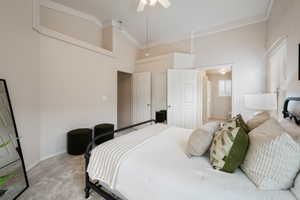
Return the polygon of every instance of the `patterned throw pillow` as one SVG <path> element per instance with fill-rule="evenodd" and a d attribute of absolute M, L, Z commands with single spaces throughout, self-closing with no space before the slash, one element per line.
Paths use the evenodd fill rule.
<path fill-rule="evenodd" d="M 252 131 L 249 135 L 250 144 L 248 152 L 244 162 L 241 167 L 246 174 L 255 184 L 259 189 L 266 190 L 282 190 L 289 189 L 293 184 L 295 178 L 300 169 L 300 145 L 291 138 L 275 119 L 271 119 Z"/>
<path fill-rule="evenodd" d="M 221 130 L 217 132 L 212 144 L 210 151 L 210 157 L 211 163 L 214 168 L 225 172 L 232 173 L 241 165 L 245 158 L 247 151 L 249 143 L 249 139 L 247 134 L 243 128 L 239 127 L 235 128 L 232 128 L 226 124 L 226 128 Z"/>
<path fill-rule="evenodd" d="M 221 123 L 221 130 L 231 130 L 235 128 L 240 127 L 248 134 L 250 131 L 249 127 L 247 125 L 240 114 L 235 117 L 223 123 Z"/>
<path fill-rule="evenodd" d="M 247 125 L 240 114 L 235 117 L 225 122 L 220 124 L 220 130 L 216 134 L 214 138 L 213 143 L 210 150 L 211 153 L 210 157 L 212 166 L 216 169 L 227 172 L 233 173 L 236 168 L 238 168 L 244 159 L 249 144 L 248 137 L 249 129 Z"/>

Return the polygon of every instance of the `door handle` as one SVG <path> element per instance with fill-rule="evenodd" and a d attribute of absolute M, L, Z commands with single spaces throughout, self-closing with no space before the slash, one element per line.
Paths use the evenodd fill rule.
<path fill-rule="evenodd" d="M 171 108 L 171 105 L 168 105 L 167 107 L 168 109 Z"/>

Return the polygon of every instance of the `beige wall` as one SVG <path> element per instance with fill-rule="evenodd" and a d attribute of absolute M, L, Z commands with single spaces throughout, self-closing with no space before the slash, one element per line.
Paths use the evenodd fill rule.
<path fill-rule="evenodd" d="M 39 74 L 39 40 L 38 35 L 32 28 L 32 1 L 8 0 L 2 0 L 0 4 L 0 22 L 1 26 L 0 37 L 0 78 L 6 79 L 12 102 L 18 130 L 21 138 L 21 143 L 27 168 L 31 167 L 39 161 L 40 157 L 40 122 L 39 83 L 40 79 Z"/>
<path fill-rule="evenodd" d="M 300 82 L 298 79 L 298 45 L 300 42 L 300 11 L 300 0 L 274 0 L 274 2 L 270 18 L 267 25 L 268 30 L 267 39 L 267 44 L 270 48 L 274 42 L 283 36 L 287 36 L 288 43 L 287 46 L 287 96 L 293 96 L 300 97 Z M 296 112 L 300 113 L 300 105 L 298 104 L 294 106 Z"/>
<path fill-rule="evenodd" d="M 206 37 L 200 37 L 195 40 L 195 48 L 196 60 L 195 62 L 197 67 L 223 64 L 228 63 L 232 63 L 232 69 L 233 85 L 232 89 L 233 93 L 232 106 L 233 104 L 232 110 L 234 115 L 240 113 L 246 118 L 248 118 L 256 111 L 249 110 L 245 107 L 244 96 L 246 94 L 250 94 L 264 92 L 266 88 L 265 79 L 266 76 L 265 71 L 264 55 L 266 50 L 265 46 L 266 30 L 266 23 L 259 23 L 232 30 L 214 34 Z"/>
<path fill-rule="evenodd" d="M 114 49 L 114 58 L 90 51 L 64 42 L 41 35 L 40 37 L 41 65 L 41 137 L 41 156 L 44 158 L 61 153 L 66 151 L 66 132 L 72 129 L 83 127 L 92 127 L 97 124 L 107 122 L 117 124 L 117 71 L 129 72 L 133 72 L 134 68 L 136 53 L 136 48 L 120 31 L 115 31 L 113 39 Z"/>
<path fill-rule="evenodd" d="M 44 158 L 61 153 L 66 151 L 66 134 L 69 130 L 78 128 L 91 127 L 99 123 L 107 122 L 116 124 L 117 96 L 117 74 L 115 66 L 115 62 L 112 58 L 68 44 L 58 40 L 40 35 L 41 75 L 41 157 Z"/>
<path fill-rule="evenodd" d="M 0 34 L 1 38 L 0 55 L 0 77 L 7 80 L 12 99 L 27 168 L 34 166 L 41 160 L 66 151 L 66 131 L 81 127 L 91 127 L 98 123 L 108 122 L 117 123 L 117 70 L 133 72 L 137 48 L 123 35 L 116 33 L 114 47 L 116 51 L 116 58 L 82 48 L 63 41 L 39 34 L 32 29 L 32 1 L 3 0 L 0 5 L 0 13 L 2 28 Z M 58 23 L 60 19 L 65 23 L 71 21 L 70 27 L 65 27 L 77 34 L 77 28 L 86 26 L 94 31 L 84 31 L 85 35 L 77 35 L 81 39 L 92 43 L 96 42 L 96 29 L 80 22 L 73 23 L 73 19 L 67 19 L 59 13 L 47 14 Z M 52 29 L 57 28 L 54 22 Z M 63 24 L 56 24 L 59 28 Z"/>
<path fill-rule="evenodd" d="M 40 13 L 40 21 L 41 25 L 53 30 L 83 41 L 87 42 L 96 46 L 98 46 L 102 47 L 102 29 L 92 21 L 86 20 L 76 16 L 68 14 L 48 8 L 41 6 Z"/>
<path fill-rule="evenodd" d="M 168 54 L 176 52 L 181 53 L 191 53 L 191 44 L 190 40 L 181 40 L 183 41 L 178 41 L 171 43 L 162 44 L 150 47 L 146 49 L 142 49 L 139 53 L 138 55 L 138 59 L 142 59 L 147 57 L 145 57 L 146 50 L 150 55 L 152 57 L 159 56 L 161 55 Z"/>
<path fill-rule="evenodd" d="M 134 72 L 136 59 L 137 55 L 138 49 L 134 43 L 127 38 L 124 33 L 123 33 L 117 28 L 113 28 L 113 52 L 116 58 L 116 62 L 117 68 L 121 71 L 130 73 Z"/>
<path fill-rule="evenodd" d="M 202 37 L 195 38 L 193 42 L 195 58 L 195 67 L 199 68 L 207 66 L 213 66 L 231 63 L 232 64 L 233 74 L 233 114 L 241 113 L 247 118 L 251 116 L 254 111 L 246 109 L 244 103 L 244 95 L 254 93 L 264 92 L 266 88 L 265 79 L 265 69 L 264 56 L 266 49 L 266 22 L 250 25 L 236 29 L 217 33 Z M 152 47 L 150 50 L 150 57 L 160 54 L 164 54 L 177 51 L 182 52 L 187 52 L 190 47 L 190 40 L 182 41 L 171 44 L 160 45 L 156 47 Z M 158 67 L 149 65 L 140 67 L 142 66 L 137 65 L 137 70 L 144 69 L 156 69 Z M 143 52 L 139 52 L 140 58 Z"/>
<path fill-rule="evenodd" d="M 211 105 L 210 109 L 211 113 L 211 118 L 216 119 L 228 119 L 230 116 L 232 105 L 231 106 L 232 100 L 231 96 L 229 97 L 225 97 L 219 96 L 219 80 L 231 80 L 231 73 L 228 73 L 224 75 L 220 74 L 209 74 L 208 72 L 207 76 L 209 81 L 211 81 L 211 90 L 212 88 L 211 95 Z"/>

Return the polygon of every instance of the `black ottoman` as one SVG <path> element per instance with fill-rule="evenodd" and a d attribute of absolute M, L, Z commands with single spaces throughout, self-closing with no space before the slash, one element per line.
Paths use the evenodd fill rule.
<path fill-rule="evenodd" d="M 67 133 L 67 152 L 72 155 L 80 155 L 84 153 L 85 153 L 87 147 L 90 142 L 91 142 L 92 138 L 92 129 L 75 129 L 77 130 L 73 130 Z"/>
<path fill-rule="evenodd" d="M 114 125 L 112 124 L 99 124 L 94 127 L 94 137 L 96 137 L 103 134 L 107 133 L 115 131 L 114 130 Z M 107 136 L 100 138 L 94 142 L 98 145 L 105 142 L 114 138 L 114 134 L 112 133 Z"/>

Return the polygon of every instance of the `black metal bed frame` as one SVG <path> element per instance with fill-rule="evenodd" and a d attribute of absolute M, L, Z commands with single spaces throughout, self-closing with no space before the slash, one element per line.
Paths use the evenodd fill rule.
<path fill-rule="evenodd" d="M 300 115 L 298 114 L 293 113 L 288 111 L 288 106 L 291 101 L 295 101 L 300 102 L 300 97 L 291 97 L 287 98 L 284 104 L 284 108 L 283 113 L 284 118 L 290 118 L 290 119 L 295 121 L 296 124 L 300 126 Z"/>
<path fill-rule="evenodd" d="M 121 200 L 121 198 L 113 194 L 112 194 L 106 190 L 104 190 L 102 185 L 97 182 L 95 183 L 91 182 L 91 181 L 88 174 L 87 169 L 89 162 L 91 154 L 92 149 L 96 146 L 97 146 L 94 142 L 103 137 L 105 137 L 115 133 L 120 132 L 137 127 L 143 125 L 151 123 L 155 123 L 155 120 L 150 120 L 136 124 L 123 128 L 95 137 L 90 144 L 89 144 L 85 153 L 85 179 L 86 183 L 85 190 L 85 198 L 89 198 L 91 189 L 93 190 L 105 199 L 108 200 Z"/>

